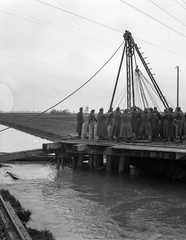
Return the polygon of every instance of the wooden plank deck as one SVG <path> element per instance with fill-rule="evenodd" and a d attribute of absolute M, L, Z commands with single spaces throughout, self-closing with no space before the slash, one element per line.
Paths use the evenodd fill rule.
<path fill-rule="evenodd" d="M 118 143 L 110 141 L 87 140 L 71 139 L 63 140 L 59 142 L 55 142 L 51 143 L 43 144 L 41 149 L 30 150 L 8 153 L 0 153 L 0 162 L 4 162 L 14 160 L 26 159 L 34 157 L 46 156 L 51 153 L 60 154 L 66 153 L 69 154 L 86 154 L 107 155 L 126 156 L 152 158 L 160 158 L 165 159 L 176 160 L 181 159 L 186 160 L 186 144 L 171 143 L 163 142 L 152 142 L 150 143 L 145 141 L 143 142 L 124 142 Z"/>
<path fill-rule="evenodd" d="M 82 140 L 64 140 L 57 143 L 43 144 L 43 149 L 51 152 L 55 152 L 58 150 L 65 153 L 77 153 L 92 154 L 96 154 L 115 155 L 139 157 L 152 158 L 160 158 L 174 160 L 182 159 L 186 160 L 186 145 L 177 143 L 157 142 L 125 142 L 119 143 L 108 141 L 104 141 Z"/>

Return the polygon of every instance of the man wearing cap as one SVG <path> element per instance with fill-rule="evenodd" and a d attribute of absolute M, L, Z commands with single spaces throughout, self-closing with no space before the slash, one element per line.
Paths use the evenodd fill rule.
<path fill-rule="evenodd" d="M 78 134 L 79 139 L 81 136 L 82 126 L 84 122 L 83 114 L 83 110 L 82 106 L 79 110 L 79 111 L 77 115 L 77 126 L 76 131 Z"/>

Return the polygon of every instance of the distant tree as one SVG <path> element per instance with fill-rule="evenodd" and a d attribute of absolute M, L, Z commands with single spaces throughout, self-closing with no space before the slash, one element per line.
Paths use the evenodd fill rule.
<path fill-rule="evenodd" d="M 53 108 L 50 112 L 51 115 L 56 115 L 56 110 L 54 109 Z"/>
<path fill-rule="evenodd" d="M 62 111 L 63 115 L 67 115 L 71 113 L 70 112 L 69 109 L 66 109 Z"/>
<path fill-rule="evenodd" d="M 51 115 L 66 115 L 70 114 L 70 113 L 69 109 L 60 110 L 52 109 L 50 112 Z"/>

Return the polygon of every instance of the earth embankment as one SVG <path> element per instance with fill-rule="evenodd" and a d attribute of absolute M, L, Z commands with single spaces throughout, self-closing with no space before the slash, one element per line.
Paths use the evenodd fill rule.
<path fill-rule="evenodd" d="M 44 114 L 39 116 L 38 117 L 36 113 L 11 113 L 5 114 L 1 113 L 0 116 L 0 124 L 7 126 L 3 129 L 9 128 L 9 127 L 37 136 L 44 139 L 47 139 L 51 141 L 57 141 L 71 136 L 75 136 L 76 134 L 76 114 L 60 115 L 55 116 L 57 115 Z"/>

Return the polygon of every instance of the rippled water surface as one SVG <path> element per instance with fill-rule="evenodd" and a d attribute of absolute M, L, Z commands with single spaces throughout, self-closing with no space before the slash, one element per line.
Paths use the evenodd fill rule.
<path fill-rule="evenodd" d="M 109 174 L 103 171 L 91 171 L 86 168 L 74 170 L 68 167 L 58 170 L 52 165 L 45 163 L 16 163 L 0 169 L 1 188 L 8 189 L 21 203 L 27 209 L 32 210 L 32 219 L 29 226 L 40 229 L 48 229 L 55 235 L 56 240 L 69 239 L 136 239 L 168 239 L 181 240 L 185 239 L 186 233 L 186 191 L 185 184 L 174 182 L 168 180 L 155 178 L 151 176 L 146 176 L 132 168 L 130 177 L 113 173 Z M 6 176 L 6 171 L 10 171 L 21 178 L 17 181 L 13 180 L 10 176 Z"/>

